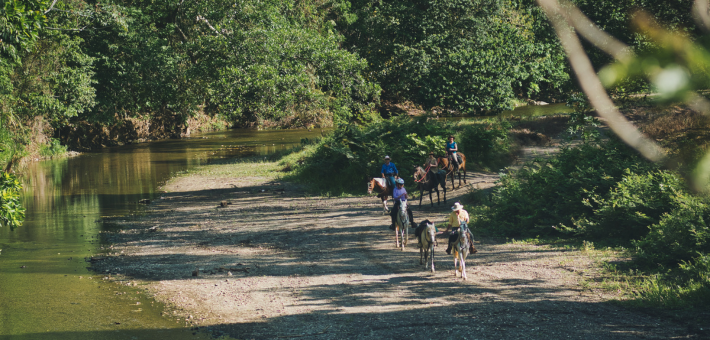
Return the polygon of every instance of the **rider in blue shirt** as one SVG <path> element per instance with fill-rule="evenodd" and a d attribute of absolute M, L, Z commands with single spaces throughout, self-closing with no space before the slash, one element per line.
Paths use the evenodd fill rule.
<path fill-rule="evenodd" d="M 445 148 L 450 160 L 452 161 L 454 166 L 454 170 L 457 170 L 459 166 L 457 155 L 458 148 L 457 144 L 454 140 L 454 136 L 450 135 L 448 138 L 449 141 L 446 144 Z"/>
<path fill-rule="evenodd" d="M 388 188 L 395 189 L 395 176 L 398 176 L 398 171 L 394 163 L 391 163 L 390 156 L 385 156 L 384 161 L 386 162 L 382 165 L 381 170 L 382 177 L 387 181 Z"/>

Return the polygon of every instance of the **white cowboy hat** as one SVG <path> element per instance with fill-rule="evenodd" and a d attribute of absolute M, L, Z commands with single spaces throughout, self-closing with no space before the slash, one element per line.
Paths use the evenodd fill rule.
<path fill-rule="evenodd" d="M 388 155 L 383 158 L 385 159 L 390 159 L 390 155 L 389 157 Z"/>
<path fill-rule="evenodd" d="M 459 202 L 457 202 L 451 207 L 452 211 L 458 211 L 464 208 L 463 207 Z"/>

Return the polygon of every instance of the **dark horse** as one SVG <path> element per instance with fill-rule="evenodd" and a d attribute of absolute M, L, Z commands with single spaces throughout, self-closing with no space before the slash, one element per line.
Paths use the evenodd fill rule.
<path fill-rule="evenodd" d="M 414 179 L 420 191 L 420 201 L 419 206 L 421 207 L 422 200 L 424 191 L 428 191 L 431 204 L 433 207 L 432 190 L 436 190 L 437 196 L 437 205 L 440 205 L 440 199 L 438 186 L 441 185 L 444 193 L 444 201 L 446 204 L 446 186 L 445 182 L 446 178 L 446 174 L 444 171 L 440 171 L 436 168 L 429 169 L 429 171 L 425 171 L 422 167 L 416 166 L 414 172 Z"/>
<path fill-rule="evenodd" d="M 452 189 L 455 189 L 454 180 L 454 173 L 455 171 L 454 166 L 447 157 L 437 157 L 437 161 L 440 167 L 442 167 L 446 172 L 446 176 L 451 176 L 452 185 Z M 466 158 L 463 153 L 458 152 L 457 154 L 459 155 L 461 160 L 457 171 L 459 180 L 459 187 L 461 187 L 461 171 L 463 171 L 463 182 L 466 183 L 466 168 L 465 170 Z"/>

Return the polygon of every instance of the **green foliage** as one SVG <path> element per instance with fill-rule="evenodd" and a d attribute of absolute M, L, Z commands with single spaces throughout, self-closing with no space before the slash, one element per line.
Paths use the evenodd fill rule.
<path fill-rule="evenodd" d="M 39 152 L 40 156 L 47 157 L 51 157 L 60 155 L 64 155 L 67 151 L 67 147 L 62 145 L 59 140 L 55 139 L 51 139 L 50 144 L 46 145 L 41 145 Z"/>
<path fill-rule="evenodd" d="M 470 165 L 477 164 L 481 166 L 496 167 L 501 166 L 507 162 L 509 158 L 504 156 L 511 154 L 513 143 L 508 132 L 513 127 L 507 120 L 496 120 L 487 122 L 465 126 L 459 131 L 457 140 L 460 145 L 460 149 L 467 157 L 467 161 Z M 444 154 L 443 149 L 441 154 Z"/>
<path fill-rule="evenodd" d="M 639 261 L 652 265 L 660 264 L 667 265 L 674 265 L 682 261 L 692 261 L 696 256 L 710 253 L 710 227 L 708 223 L 710 219 L 710 206 L 707 199 L 695 197 L 683 197 L 681 204 L 674 210 L 664 215 L 659 222 L 651 225 L 649 235 L 635 243 L 638 248 Z"/>
<path fill-rule="evenodd" d="M 452 134 L 460 136 L 475 133 L 477 136 L 468 136 L 466 140 L 475 141 L 487 140 L 491 142 L 468 145 L 461 141 L 461 149 L 493 159 L 502 156 L 496 152 L 504 152 L 510 148 L 508 138 L 497 138 L 507 133 L 509 125 L 501 122 L 483 122 L 470 125 L 458 125 L 454 123 L 431 120 L 425 117 L 412 119 L 405 117 L 397 117 L 364 126 L 346 125 L 337 129 L 329 136 L 318 142 L 308 154 L 297 160 L 292 159 L 284 165 L 288 168 L 294 170 L 292 177 L 310 184 L 316 189 L 333 193 L 342 192 L 362 192 L 366 179 L 381 176 L 380 169 L 385 155 L 391 156 L 401 175 L 405 180 L 405 186 L 410 189 L 414 187 L 411 175 L 414 167 L 422 165 L 429 151 L 433 151 L 439 155 L 444 155 L 445 138 Z M 476 127 L 480 123 L 483 127 Z"/>
<path fill-rule="evenodd" d="M 49 5 L 49 1 L 45 0 L 4 0 L 0 2 L 0 50 L 12 59 L 19 60 L 18 50 L 25 50 L 30 48 L 34 42 L 38 38 L 39 32 L 46 20 L 46 18 L 43 12 Z"/>
<path fill-rule="evenodd" d="M 689 197 L 683 182 L 676 174 L 665 171 L 659 171 L 636 173 L 626 170 L 620 181 L 607 193 L 596 194 L 584 203 L 595 209 L 591 216 L 585 216 L 575 221 L 576 233 L 595 239 L 614 240 L 618 244 L 624 244 L 630 240 L 637 240 L 642 238 L 649 232 L 649 226 L 659 221 L 664 214 L 674 211 L 685 204 Z"/>
<path fill-rule="evenodd" d="M 438 1 L 420 0 L 419 1 L 391 2 L 352 1 L 346 10 L 339 8 L 335 11 L 339 26 L 346 36 L 347 46 L 368 60 L 370 67 L 369 76 L 378 81 L 389 97 L 409 99 L 426 107 L 440 106 L 469 114 L 477 114 L 512 109 L 515 98 L 532 97 L 546 99 L 560 95 L 559 88 L 568 81 L 564 57 L 558 42 L 549 38 L 547 23 L 534 4 L 515 1 L 481 0 L 452 0 Z"/>
<path fill-rule="evenodd" d="M 20 202 L 20 191 L 22 190 L 22 186 L 18 179 L 14 175 L 4 172 L 0 172 L 0 226 L 8 226 L 12 228 L 21 226 L 25 216 L 25 211 Z"/>
<path fill-rule="evenodd" d="M 500 185 L 494 188 L 489 200 L 482 206 L 475 209 L 473 213 L 476 225 L 491 232 L 517 238 L 521 237 L 548 236 L 568 234 L 587 236 L 585 228 L 579 229 L 575 221 L 591 216 L 598 207 L 599 196 L 607 196 L 610 191 L 626 174 L 644 172 L 655 168 L 644 161 L 625 145 L 616 140 L 602 145 L 587 143 L 575 148 L 563 149 L 559 155 L 548 162 L 537 162 L 526 167 L 515 173 L 501 176 Z"/>

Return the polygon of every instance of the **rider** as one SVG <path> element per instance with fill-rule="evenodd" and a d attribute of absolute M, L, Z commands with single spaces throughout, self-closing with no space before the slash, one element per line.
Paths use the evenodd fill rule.
<path fill-rule="evenodd" d="M 398 171 L 394 163 L 391 163 L 390 156 L 384 156 L 384 163 L 381 168 L 382 179 L 385 179 L 389 188 L 395 188 L 395 176 L 398 176 Z"/>
<path fill-rule="evenodd" d="M 453 161 L 454 167 L 454 171 L 458 170 L 459 164 L 457 156 L 458 146 L 456 142 L 454 141 L 454 137 L 455 136 L 451 135 L 448 137 L 448 141 L 446 144 L 445 148 L 450 160 Z"/>
<path fill-rule="evenodd" d="M 434 152 L 430 152 L 424 164 L 424 168 L 427 173 L 427 180 L 430 180 L 438 171 L 438 164 L 437 160 L 434 156 Z"/>
<path fill-rule="evenodd" d="M 424 164 L 424 166 L 425 170 L 428 166 L 430 169 L 430 171 L 436 171 L 437 167 L 438 167 L 438 163 L 435 157 L 434 156 L 434 152 L 430 152 Z"/>
<path fill-rule="evenodd" d="M 467 225 L 469 221 L 469 215 L 466 210 L 464 210 L 462 205 L 457 201 L 452 208 L 452 212 L 449 216 L 448 225 L 446 231 L 453 229 L 449 237 L 449 242 L 446 251 L 447 254 L 451 254 L 452 245 L 457 241 L 461 225 L 464 225 L 468 230 Z M 471 241 L 469 252 L 472 254 L 478 252 L 473 245 L 473 236 L 469 229 L 468 231 L 469 238 Z"/>
<path fill-rule="evenodd" d="M 390 225 L 390 229 L 393 230 L 395 229 L 395 223 L 402 201 L 407 201 L 407 192 L 404 186 L 404 179 L 400 178 L 395 182 L 397 182 L 396 186 L 393 191 L 393 195 L 394 205 L 390 213 L 392 224 Z M 407 207 L 407 211 L 409 218 L 410 224 L 414 225 L 412 210 Z"/>

